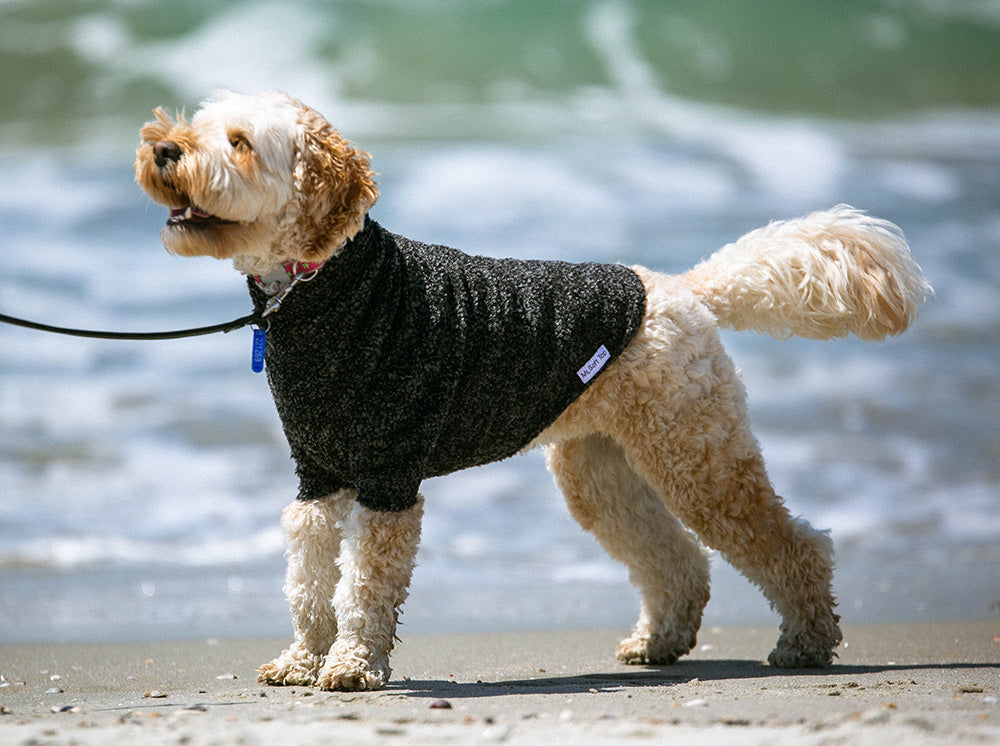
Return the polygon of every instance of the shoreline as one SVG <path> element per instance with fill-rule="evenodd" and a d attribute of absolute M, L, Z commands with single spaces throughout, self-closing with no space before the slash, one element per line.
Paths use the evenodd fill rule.
<path fill-rule="evenodd" d="M 672 736 L 693 743 L 861 743 L 905 739 L 908 744 L 1000 742 L 1000 621 L 845 626 L 845 642 L 835 666 L 817 671 L 772 669 L 763 662 L 778 635 L 771 627 L 703 628 L 694 653 L 671 666 L 625 666 L 614 661 L 613 648 L 625 630 L 404 635 L 393 657 L 393 680 L 378 692 L 330 693 L 303 687 L 273 688 L 256 683 L 255 668 L 278 653 L 288 640 L 223 640 L 112 644 L 0 646 L 0 741 L 11 744 L 140 742 L 150 744 L 318 743 L 341 737 L 359 742 L 443 743 L 506 742 L 652 743 Z"/>

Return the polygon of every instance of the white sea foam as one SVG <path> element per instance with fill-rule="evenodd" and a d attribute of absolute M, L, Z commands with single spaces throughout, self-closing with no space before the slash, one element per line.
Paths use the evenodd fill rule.
<path fill-rule="evenodd" d="M 327 23 L 325 14 L 313 14 L 300 3 L 282 2 L 258 2 L 242 5 L 228 13 L 213 16 L 208 22 L 185 37 L 150 43 L 129 40 L 115 60 L 117 74 L 131 80 L 145 75 L 164 76 L 191 103 L 203 100 L 209 93 L 221 87 L 251 93 L 274 89 L 285 90 L 304 100 L 327 104 L 336 99 L 337 71 L 316 63 L 316 46 L 336 33 Z"/>
<path fill-rule="evenodd" d="M 682 100 L 663 89 L 650 65 L 642 56 L 634 39 L 635 21 L 627 4 L 613 0 L 594 4 L 588 19 L 588 38 L 602 59 L 623 107 L 641 124 L 654 127 L 664 135 L 691 148 L 704 148 L 724 155 L 743 167 L 760 188 L 776 193 L 784 200 L 810 202 L 829 192 L 841 175 L 844 165 L 840 144 L 812 123 L 796 119 L 758 119 L 739 111 Z"/>
<path fill-rule="evenodd" d="M 615 585 L 625 585 L 629 579 L 625 568 L 609 559 L 599 559 L 590 560 L 561 566 L 557 565 L 551 568 L 551 578 L 558 583 L 589 583 Z"/>
<path fill-rule="evenodd" d="M 228 567 L 242 563 L 255 562 L 266 556 L 279 557 L 283 549 L 280 528 L 275 527 L 242 537 L 212 537 L 211 542 L 199 541 L 184 542 L 144 540 L 133 537 L 96 535 L 46 537 L 25 542 L 14 548 L 5 549 L 0 546 L 0 568 L 24 566 L 36 568 L 46 568 L 65 572 L 95 565 L 179 565 L 195 568 L 215 566 Z"/>

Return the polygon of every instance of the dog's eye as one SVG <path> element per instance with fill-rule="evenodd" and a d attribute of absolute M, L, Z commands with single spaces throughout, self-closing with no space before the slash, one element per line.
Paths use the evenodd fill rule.
<path fill-rule="evenodd" d="M 228 137 L 229 143 L 233 149 L 247 152 L 252 151 L 252 147 L 249 141 L 245 135 L 241 133 L 230 133 Z"/>

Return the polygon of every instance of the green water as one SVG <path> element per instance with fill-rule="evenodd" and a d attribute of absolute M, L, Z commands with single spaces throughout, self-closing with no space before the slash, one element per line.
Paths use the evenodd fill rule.
<path fill-rule="evenodd" d="M 5 147 L 89 142 L 145 118 L 151 106 L 166 101 L 190 107 L 217 85 L 253 90 L 256 83 L 299 93 L 300 87 L 319 88 L 339 101 L 377 103 L 394 118 L 406 116 L 392 106 L 446 104 L 456 107 L 449 128 L 459 136 L 474 137 L 496 130 L 496 110 L 477 118 L 478 107 L 510 104 L 555 106 L 568 119 L 580 115 L 569 103 L 585 96 L 663 95 L 761 113 L 862 120 L 950 110 L 990 109 L 1000 104 L 1000 3 L 897 0 L 702 2 L 695 0 L 612 2 L 451 0 L 258 3 L 173 0 L 163 2 L 31 0 L 0 4 L 0 131 Z M 556 116 L 549 127 L 569 127 Z"/>

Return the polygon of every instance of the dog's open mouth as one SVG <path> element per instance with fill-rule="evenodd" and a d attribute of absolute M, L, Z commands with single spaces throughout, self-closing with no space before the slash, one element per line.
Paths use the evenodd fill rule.
<path fill-rule="evenodd" d="M 183 208 L 175 208 L 171 209 L 167 222 L 169 226 L 181 226 L 198 228 L 219 225 L 227 225 L 235 222 L 218 217 L 202 210 L 195 206 L 191 205 Z"/>

